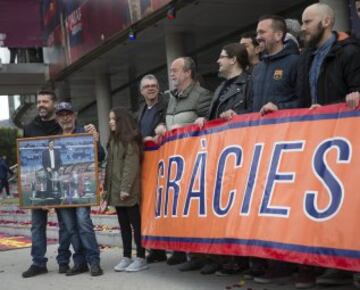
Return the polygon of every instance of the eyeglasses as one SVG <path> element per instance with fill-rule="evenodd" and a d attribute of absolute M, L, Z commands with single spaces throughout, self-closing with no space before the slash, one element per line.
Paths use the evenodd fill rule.
<path fill-rule="evenodd" d="M 230 56 L 226 55 L 219 55 L 219 59 L 228 58 L 232 58 Z"/>
<path fill-rule="evenodd" d="M 149 85 L 145 85 L 141 88 L 144 89 L 148 89 L 153 88 L 151 89 L 155 88 L 158 88 L 158 85 L 156 84 L 151 84 Z"/>

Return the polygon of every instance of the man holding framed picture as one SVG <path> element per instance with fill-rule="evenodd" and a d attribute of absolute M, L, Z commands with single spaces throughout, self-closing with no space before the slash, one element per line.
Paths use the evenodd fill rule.
<path fill-rule="evenodd" d="M 23 278 L 27 278 L 43 274 L 48 272 L 46 265 L 48 260 L 45 256 L 47 248 L 46 230 L 48 217 L 48 209 L 31 209 L 31 216 L 32 223 L 31 232 L 32 246 L 31 248 L 32 264 L 29 269 L 22 273 Z M 24 137 L 32 137 L 56 135 L 61 133 L 61 128 L 55 119 L 55 112 L 56 96 L 54 92 L 47 90 L 40 90 L 37 95 L 37 108 L 38 114 L 24 129 Z M 69 268 L 68 264 L 69 264 L 71 253 L 69 249 L 70 243 L 70 235 L 66 230 L 64 224 L 57 210 L 57 214 L 59 227 L 59 244 L 57 260 L 59 267 L 59 273 L 65 273 Z M 73 257 L 75 261 L 79 255 L 75 252 Z"/>
<path fill-rule="evenodd" d="M 59 209 L 59 214 L 64 222 L 66 229 L 70 234 L 71 238 L 71 242 L 74 248 L 78 248 L 82 246 L 84 248 L 86 261 L 80 264 L 75 263 L 73 268 L 69 269 L 65 275 L 70 276 L 79 274 L 89 271 L 86 262 L 90 265 L 90 272 L 91 276 L 98 276 L 103 274 L 103 271 L 100 266 L 100 253 L 90 214 L 90 207 L 74 207 L 72 208 L 63 208 Z M 104 151 L 99 142 L 99 135 L 94 125 L 90 124 L 85 126 L 84 128 L 76 126 L 76 113 L 73 108 L 71 103 L 67 102 L 61 102 L 56 107 L 56 119 L 61 128 L 61 133 L 65 135 L 80 133 L 89 133 L 94 134 L 96 142 L 98 142 L 98 160 L 102 161 L 105 155 Z"/>

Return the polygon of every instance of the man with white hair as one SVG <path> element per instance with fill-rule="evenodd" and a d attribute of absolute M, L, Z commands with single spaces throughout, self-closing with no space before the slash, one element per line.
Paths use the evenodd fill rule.
<path fill-rule="evenodd" d="M 302 30 L 304 43 L 306 48 L 300 59 L 299 63 L 297 79 L 297 96 L 303 99 L 305 105 L 312 109 L 324 105 L 343 102 L 345 101 L 350 108 L 357 108 L 359 104 L 360 94 L 360 45 L 358 41 L 349 37 L 347 34 L 333 31 L 335 20 L 335 13 L 331 7 L 322 3 L 317 3 L 307 7 L 304 11 L 302 17 Z M 315 282 L 321 285 L 343 285 L 352 282 L 352 275 L 350 272 L 331 269 L 327 269 L 324 274 L 316 278 L 316 273 L 315 269 L 301 267 L 298 276 L 295 286 L 302 289 L 314 286 Z"/>
<path fill-rule="evenodd" d="M 137 113 L 137 117 L 138 123 L 142 137 L 144 142 L 148 140 L 152 140 L 155 135 L 155 128 L 160 124 L 165 122 L 165 117 L 167 106 L 167 99 L 160 92 L 160 88 L 159 83 L 156 77 L 152 74 L 148 74 L 141 79 L 139 88 L 140 92 L 144 99 L 144 101 L 140 107 Z M 167 259 L 165 250 L 151 249 L 150 250 L 149 254 L 146 258 L 147 263 L 151 263 L 164 261 Z"/>

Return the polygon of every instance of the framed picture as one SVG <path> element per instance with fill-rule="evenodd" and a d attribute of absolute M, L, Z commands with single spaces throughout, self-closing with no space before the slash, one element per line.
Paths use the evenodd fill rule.
<path fill-rule="evenodd" d="M 61 135 L 31 138 L 23 138 L 17 139 L 18 179 L 18 189 L 20 197 L 20 207 L 25 208 L 62 207 L 93 206 L 99 204 L 99 189 L 98 172 L 97 145 L 92 134 L 74 134 L 72 135 Z"/>

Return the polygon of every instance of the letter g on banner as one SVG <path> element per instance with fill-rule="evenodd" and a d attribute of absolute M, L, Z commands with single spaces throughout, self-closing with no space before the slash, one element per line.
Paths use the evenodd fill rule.
<path fill-rule="evenodd" d="M 329 166 L 326 160 L 327 153 L 333 149 L 337 149 L 337 163 L 349 163 L 351 158 L 352 149 L 351 144 L 347 139 L 338 137 L 325 140 L 317 147 L 314 153 L 312 162 L 313 170 L 315 174 L 324 186 L 326 188 L 326 192 L 329 196 L 329 204 L 323 209 L 319 208 L 317 200 L 319 192 L 317 191 L 306 191 L 304 199 L 304 210 L 306 215 L 311 219 L 315 221 L 325 221 L 330 219 L 336 215 L 340 209 L 344 198 L 344 187 L 342 183 Z"/>

